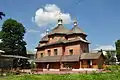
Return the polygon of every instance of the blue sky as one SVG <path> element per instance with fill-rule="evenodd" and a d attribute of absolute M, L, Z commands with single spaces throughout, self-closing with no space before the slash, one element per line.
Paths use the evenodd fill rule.
<path fill-rule="evenodd" d="M 26 29 L 25 40 L 27 43 L 27 49 L 33 51 L 34 49 L 37 45 L 41 37 L 41 34 L 45 32 L 47 28 L 48 29 L 49 29 L 55 25 L 55 23 L 52 23 L 45 26 L 38 26 L 34 21 L 33 23 L 32 18 L 34 18 L 37 10 L 41 8 L 44 8 L 46 4 L 56 5 L 61 11 L 62 13 L 66 13 L 70 14 L 70 18 L 73 20 L 75 17 L 77 18 L 79 23 L 79 27 L 87 33 L 88 35 L 87 39 L 91 42 L 90 46 L 92 49 L 97 47 L 99 45 L 114 45 L 115 40 L 120 39 L 120 17 L 120 0 L 0 0 L 0 11 L 3 11 L 6 15 L 6 17 L 1 21 L 0 22 L 0 27 L 3 23 L 3 21 L 9 18 L 11 18 L 15 19 L 20 22 L 24 25 Z M 73 26 L 71 22 L 70 24 L 66 24 L 65 27 L 69 28 L 70 30 Z"/>

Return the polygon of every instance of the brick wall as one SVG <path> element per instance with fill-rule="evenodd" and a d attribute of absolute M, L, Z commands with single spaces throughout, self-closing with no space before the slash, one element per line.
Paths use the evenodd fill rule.
<path fill-rule="evenodd" d="M 38 60 L 41 56 L 41 54 L 42 52 L 44 57 L 45 55 L 45 51 L 44 50 L 40 50 L 39 52 L 39 50 L 36 52 L 37 56 L 36 54 Z"/>
<path fill-rule="evenodd" d="M 45 43 L 41 43 L 39 46 L 43 46 L 47 44 L 46 41 Z"/>
<path fill-rule="evenodd" d="M 73 54 L 80 54 L 80 44 L 73 44 L 65 46 L 65 55 L 70 55 L 70 54 L 69 50 L 73 49 Z"/>
<path fill-rule="evenodd" d="M 59 62 L 55 62 L 53 63 L 49 63 L 50 66 L 48 67 L 51 69 L 59 69 L 60 67 L 60 63 Z"/>
<path fill-rule="evenodd" d="M 54 49 L 57 49 L 58 55 L 62 55 L 62 50 L 63 52 L 62 47 L 63 46 L 59 46 L 55 47 L 57 46 L 51 46 L 53 47 L 46 48 L 45 51 L 45 56 L 48 56 L 48 50 L 52 51 L 51 52 L 51 56 L 54 56 Z"/>
<path fill-rule="evenodd" d="M 58 55 L 62 55 L 62 54 L 66 55 L 70 55 L 70 51 L 68 50 L 73 50 L 73 54 L 80 54 L 82 50 L 83 51 L 89 52 L 87 51 L 89 51 L 88 46 L 88 44 L 80 43 L 71 43 L 73 44 L 69 43 L 71 44 L 64 46 L 65 45 L 60 45 L 48 47 L 47 46 L 45 50 L 38 50 L 37 53 L 37 58 L 40 58 L 41 53 L 45 54 L 44 55 L 44 56 L 48 56 L 48 50 L 52 51 L 50 52 L 52 57 L 53 55 L 54 57 L 54 49 L 57 49 L 58 53 Z M 63 51 L 63 47 L 66 47 L 64 48 L 65 50 L 65 51 L 63 54 L 64 49 Z"/>
<path fill-rule="evenodd" d="M 83 53 L 88 53 L 89 51 L 89 44 L 81 42 L 80 41 L 80 46 L 82 50 Z"/>
<path fill-rule="evenodd" d="M 66 37 L 68 38 L 66 39 L 71 40 L 77 38 L 79 38 L 79 36 L 77 35 L 71 35 Z"/>
<path fill-rule="evenodd" d="M 59 45 L 55 46 L 47 47 L 43 50 L 39 50 L 38 48 L 37 54 L 37 58 L 40 58 L 42 52 L 43 54 L 43 56 L 48 56 L 48 50 L 52 51 L 50 52 L 52 57 L 53 55 L 54 57 L 54 49 L 57 49 L 58 53 L 58 55 L 63 55 L 61 54 L 70 55 L 70 51 L 69 50 L 73 49 L 73 54 L 79 54 L 82 52 L 80 51 L 85 52 L 89 52 L 89 47 L 87 43 L 80 42 L 76 42 L 74 43 L 70 43 L 66 45 Z M 48 43 L 54 43 L 60 39 L 60 38 L 65 39 L 65 36 L 63 35 L 52 35 L 54 36 L 49 36 L 49 40 Z M 73 39 L 71 38 L 80 37 L 78 35 L 72 35 L 67 38 L 69 39 Z M 46 44 L 47 43 L 43 43 L 39 45 L 41 45 L 41 46 Z"/>

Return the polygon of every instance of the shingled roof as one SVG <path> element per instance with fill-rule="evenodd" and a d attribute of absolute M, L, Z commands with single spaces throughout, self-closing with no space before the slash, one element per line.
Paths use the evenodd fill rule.
<path fill-rule="evenodd" d="M 43 57 L 39 59 L 36 59 L 35 62 L 61 62 L 59 61 L 64 62 L 69 62 L 73 61 L 71 62 L 78 61 L 79 61 L 79 55 L 66 55 L 62 56 L 60 55 L 58 56 L 49 56 Z M 61 57 L 62 57 L 62 58 L 61 59 Z"/>
<path fill-rule="evenodd" d="M 74 26 L 69 33 L 70 34 L 76 33 L 77 34 L 85 34 L 86 36 L 86 33 L 81 30 L 78 26 Z"/>
<path fill-rule="evenodd" d="M 59 39 L 59 40 L 53 43 L 47 43 L 46 45 L 35 47 L 38 48 L 43 48 L 43 47 L 55 45 L 60 44 L 66 44 L 76 42 L 84 42 L 89 44 L 89 41 L 85 40 L 81 38 L 74 38 L 76 39 L 67 40 L 63 39 Z"/>
<path fill-rule="evenodd" d="M 61 18 L 59 19 L 58 20 L 58 24 L 49 34 L 49 35 L 54 34 L 66 34 L 71 30 L 69 30 L 63 26 L 62 22 L 63 22 Z"/>
<path fill-rule="evenodd" d="M 79 61 L 80 57 L 80 55 L 64 55 L 61 60 L 61 62 L 70 62 Z"/>
<path fill-rule="evenodd" d="M 90 60 L 94 59 L 98 59 L 102 54 L 103 53 L 83 53 L 80 55 L 63 55 L 53 56 L 49 56 L 43 57 L 39 59 L 36 59 L 35 62 L 73 62 L 81 60 L 88 60 L 92 59 Z"/>
<path fill-rule="evenodd" d="M 69 34 L 82 34 L 86 35 L 86 33 L 81 29 L 79 27 L 77 23 L 77 20 L 75 20 L 74 23 L 74 27 L 70 30 Z"/>
<path fill-rule="evenodd" d="M 50 31 L 50 32 L 41 39 L 40 42 L 43 42 L 48 41 L 48 37 L 49 35 L 58 34 L 66 34 L 71 31 L 64 27 L 64 25 L 62 23 L 62 19 L 58 19 L 58 23 L 56 27 Z"/>
<path fill-rule="evenodd" d="M 103 54 L 101 53 L 84 53 L 82 54 L 80 59 L 97 59 Z"/>
<path fill-rule="evenodd" d="M 72 39 L 64 41 L 64 43 L 67 43 L 79 41 L 87 43 L 88 43 L 90 42 L 81 38 L 74 38 L 76 39 Z"/>
<path fill-rule="evenodd" d="M 62 25 L 59 25 L 53 29 L 49 34 L 49 35 L 54 34 L 66 34 L 70 31 L 67 29 Z"/>
<path fill-rule="evenodd" d="M 58 23 L 56 27 L 53 29 L 39 41 L 42 42 L 47 42 L 48 41 L 48 37 L 49 35 L 58 34 L 63 34 L 61 35 L 65 34 L 64 35 L 77 34 L 82 34 L 86 35 L 85 31 L 84 33 L 79 27 L 78 28 L 77 21 L 74 21 L 74 27 L 70 30 L 69 30 L 63 26 L 62 21 L 62 19 L 58 19 Z M 89 43 L 88 41 L 81 38 L 80 41 L 86 42 Z M 63 41 L 62 39 L 63 43 L 66 43 L 66 41 Z M 67 43 L 68 42 L 69 42 L 68 40 Z M 59 42 L 59 41 L 58 40 L 58 42 Z M 71 42 L 72 41 L 70 41 L 70 42 Z M 56 43 L 57 43 L 57 42 L 56 41 Z"/>
<path fill-rule="evenodd" d="M 40 42 L 47 42 L 48 40 L 48 35 L 46 35 L 42 38 L 41 38 Z"/>
<path fill-rule="evenodd" d="M 40 42 L 47 41 L 48 41 L 48 36 L 50 35 L 57 34 L 66 34 L 71 30 L 66 29 L 63 25 L 58 25 L 58 26 L 51 30 L 52 31 L 48 33 L 48 35 L 45 35 L 40 41 Z"/>
<path fill-rule="evenodd" d="M 47 57 L 43 57 L 39 59 L 36 59 L 35 62 L 59 62 L 60 61 L 60 57 L 62 56 L 45 56 Z"/>

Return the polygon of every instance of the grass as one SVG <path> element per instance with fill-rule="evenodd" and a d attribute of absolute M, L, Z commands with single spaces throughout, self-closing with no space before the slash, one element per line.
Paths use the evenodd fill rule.
<path fill-rule="evenodd" d="M 67 74 L 61 75 L 53 74 L 49 74 L 35 75 L 20 75 L 22 76 L 16 75 L 5 77 L 0 77 L 0 80 L 120 80 L 120 72 L 115 72 L 117 73 L 113 72 L 115 73 L 101 73 L 87 74 Z"/>

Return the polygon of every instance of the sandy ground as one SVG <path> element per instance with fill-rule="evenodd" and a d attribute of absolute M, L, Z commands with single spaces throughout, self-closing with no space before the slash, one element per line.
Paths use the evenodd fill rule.
<path fill-rule="evenodd" d="M 101 69 L 89 69 L 85 68 L 87 69 L 73 69 L 69 71 L 70 70 L 66 71 L 68 70 L 63 71 L 59 71 L 59 69 L 51 69 L 48 71 L 47 69 L 43 71 L 39 70 L 40 69 L 31 71 L 31 69 L 28 69 L 20 70 L 20 72 L 23 72 L 31 74 L 68 74 L 77 73 L 75 74 L 80 73 L 86 73 L 84 74 L 91 73 L 96 73 L 105 72 Z"/>

